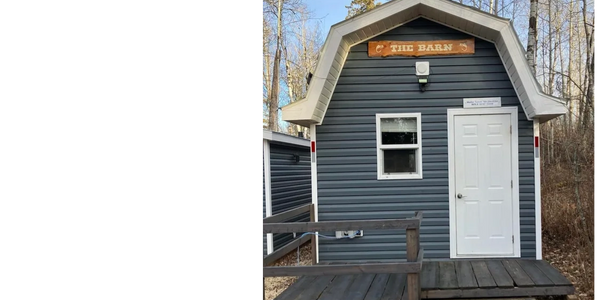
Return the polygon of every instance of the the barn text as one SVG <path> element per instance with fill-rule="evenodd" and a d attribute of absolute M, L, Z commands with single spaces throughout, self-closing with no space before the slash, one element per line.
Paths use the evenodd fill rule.
<path fill-rule="evenodd" d="M 474 39 L 467 39 L 463 40 L 454 40 L 432 41 L 371 41 L 368 45 L 368 57 L 404 56 L 444 55 L 473 54 L 474 52 Z"/>

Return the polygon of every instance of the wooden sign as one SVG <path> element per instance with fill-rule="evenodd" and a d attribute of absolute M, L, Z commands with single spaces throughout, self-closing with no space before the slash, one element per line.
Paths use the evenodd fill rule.
<path fill-rule="evenodd" d="M 474 38 L 469 39 L 457 40 L 420 41 L 372 41 L 368 43 L 368 57 L 413 56 L 438 55 L 450 55 L 473 54 L 475 53 L 474 46 Z"/>

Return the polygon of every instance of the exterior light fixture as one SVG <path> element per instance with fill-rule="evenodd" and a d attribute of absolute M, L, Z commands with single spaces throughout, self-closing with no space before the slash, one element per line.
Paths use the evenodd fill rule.
<path fill-rule="evenodd" d="M 429 73 L 429 62 L 416 62 L 415 68 L 416 70 L 416 75 L 418 79 L 418 82 L 420 86 L 420 89 L 423 93 L 425 90 L 425 88 L 428 82 Z"/>
<path fill-rule="evenodd" d="M 300 160 L 300 156 L 297 154 L 293 154 L 292 157 L 292 161 L 298 163 Z"/>

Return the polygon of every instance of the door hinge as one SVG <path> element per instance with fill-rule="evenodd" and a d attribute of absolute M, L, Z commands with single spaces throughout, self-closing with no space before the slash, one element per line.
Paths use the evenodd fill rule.
<path fill-rule="evenodd" d="M 512 125 L 510 125 L 510 134 L 512 134 Z"/>
<path fill-rule="evenodd" d="M 511 190 L 513 187 L 513 180 L 511 180 Z"/>
<path fill-rule="evenodd" d="M 514 245 L 514 234 L 512 237 L 512 242 Z"/>

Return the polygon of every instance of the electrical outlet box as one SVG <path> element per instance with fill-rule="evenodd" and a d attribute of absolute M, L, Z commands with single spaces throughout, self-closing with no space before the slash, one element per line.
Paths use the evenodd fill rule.
<path fill-rule="evenodd" d="M 337 239 L 348 238 L 362 237 L 363 235 L 363 230 L 352 230 L 348 231 L 336 231 L 336 237 Z"/>

